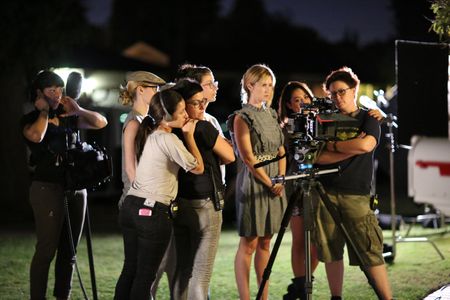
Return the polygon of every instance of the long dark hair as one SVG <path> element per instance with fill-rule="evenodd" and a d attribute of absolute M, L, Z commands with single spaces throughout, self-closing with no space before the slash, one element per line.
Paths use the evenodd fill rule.
<path fill-rule="evenodd" d="M 287 103 L 289 103 L 293 93 L 295 90 L 299 89 L 303 90 L 304 93 L 310 97 L 310 99 L 313 99 L 313 94 L 309 87 L 308 87 L 306 83 L 301 82 L 297 81 L 290 81 L 284 86 L 279 99 L 279 103 L 278 114 L 280 121 L 284 121 L 286 117 L 290 117 L 294 112 L 289 108 L 287 107 Z"/>
<path fill-rule="evenodd" d="M 156 93 L 152 98 L 149 108 L 149 113 L 143 120 L 139 127 L 135 140 L 136 151 L 136 155 L 137 161 L 139 161 L 143 151 L 146 142 L 149 135 L 152 134 L 165 118 L 167 122 L 168 120 L 175 111 L 179 102 L 184 101 L 181 95 L 175 91 L 169 89 Z M 171 115 L 167 117 L 167 113 Z"/>

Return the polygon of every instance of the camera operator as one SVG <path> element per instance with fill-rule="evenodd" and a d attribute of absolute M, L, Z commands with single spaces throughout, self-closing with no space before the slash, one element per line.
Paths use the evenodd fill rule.
<path fill-rule="evenodd" d="M 107 120 L 101 114 L 81 108 L 74 99 L 63 95 L 64 82 L 56 73 L 46 70 L 40 72 L 34 80 L 31 89 L 31 100 L 34 104 L 34 110 L 22 117 L 23 135 L 31 152 L 30 163 L 35 168 L 30 189 L 30 202 L 34 215 L 36 227 L 37 241 L 30 269 L 30 299 L 45 299 L 47 286 L 49 268 L 56 252 L 54 296 L 58 299 L 68 299 L 70 294 L 74 259 L 72 252 L 64 210 L 64 198 L 67 197 L 70 213 L 70 218 L 73 235 L 73 245 L 77 246 L 81 233 L 85 215 L 87 190 L 65 191 L 65 154 L 69 147 L 68 141 L 78 140 L 78 128 L 99 129 L 107 126 Z"/>
<path fill-rule="evenodd" d="M 340 167 L 341 171 L 340 176 L 321 177 L 320 179 L 331 201 L 339 212 L 352 240 L 361 247 L 362 264 L 367 270 L 375 286 L 384 299 L 391 299 L 392 295 L 382 253 L 382 233 L 374 213 L 370 207 L 370 190 L 373 173 L 373 154 L 379 140 L 380 126 L 377 120 L 369 116 L 368 112 L 357 107 L 356 100 L 360 81 L 350 68 L 344 67 L 331 73 L 326 77 L 324 88 L 334 102 L 341 113 L 356 118 L 359 124 L 358 132 L 353 133 L 354 138 L 341 141 L 329 141 L 326 145 L 326 150 L 322 152 L 317 161 L 318 164 L 331 168 Z M 320 200 L 316 218 L 317 227 L 314 233 L 314 237 L 320 261 L 325 262 L 330 291 L 333 299 L 341 299 L 343 280 L 343 256 L 345 240 L 343 236 L 328 211 Z M 350 265 L 361 265 L 352 248 L 348 246 Z"/>
<path fill-rule="evenodd" d="M 285 136 L 285 147 L 287 154 L 287 174 L 289 175 L 298 170 L 297 163 L 293 158 L 291 146 L 292 140 L 291 134 L 288 133 L 287 126 L 288 119 L 293 117 L 293 114 L 302 112 L 302 105 L 307 105 L 312 104 L 313 94 L 309 87 L 305 83 L 297 81 L 290 81 L 282 89 L 279 102 L 278 114 L 283 132 Z M 290 221 L 290 225 L 292 236 L 291 261 L 291 265 L 294 276 L 292 283 L 288 287 L 288 293 L 284 295 L 283 299 L 306 299 L 306 293 L 304 288 L 305 280 L 305 247 L 304 249 L 305 239 L 304 234 L 303 203 L 296 198 Z M 299 194 L 295 192 L 294 181 L 288 181 L 285 183 L 286 197 L 291 201 L 291 197 L 299 198 Z M 313 272 L 318 264 L 318 260 L 315 246 L 311 246 L 311 268 Z"/>

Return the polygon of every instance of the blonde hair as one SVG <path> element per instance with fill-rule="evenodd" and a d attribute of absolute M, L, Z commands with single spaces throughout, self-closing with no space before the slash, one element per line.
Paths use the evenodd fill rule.
<path fill-rule="evenodd" d="M 124 86 L 120 86 L 119 94 L 119 98 L 118 101 L 123 105 L 133 105 L 136 95 L 136 88 L 144 83 L 140 82 L 132 81 L 128 81 L 125 87 Z"/>
<path fill-rule="evenodd" d="M 244 74 L 241 80 L 241 103 L 246 104 L 249 98 L 250 92 L 247 86 L 250 84 L 254 84 L 262 79 L 266 77 L 272 77 L 273 88 L 276 83 L 276 79 L 274 74 L 272 70 L 268 66 L 264 64 L 255 64 L 248 69 Z"/>

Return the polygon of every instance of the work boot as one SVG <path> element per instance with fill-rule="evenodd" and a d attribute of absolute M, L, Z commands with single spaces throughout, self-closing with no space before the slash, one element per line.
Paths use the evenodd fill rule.
<path fill-rule="evenodd" d="M 303 276 L 301 277 L 297 277 L 292 279 L 292 283 L 287 287 L 288 294 L 283 295 L 283 300 L 295 300 L 299 299 L 302 300 L 306 300 L 305 281 L 305 277 Z"/>

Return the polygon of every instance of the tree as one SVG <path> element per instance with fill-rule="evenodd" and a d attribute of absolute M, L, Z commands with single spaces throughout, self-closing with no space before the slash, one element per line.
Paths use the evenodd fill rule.
<path fill-rule="evenodd" d="M 430 21 L 432 18 L 432 13 L 429 8 L 429 1 L 419 0 L 411 0 L 407 1 L 395 0 L 391 0 L 391 5 L 394 13 L 394 17 L 397 34 L 395 38 L 399 39 L 434 42 L 438 40 L 437 35 L 431 34 L 429 33 Z"/>
<path fill-rule="evenodd" d="M 432 23 L 430 30 L 432 30 L 439 35 L 440 41 L 449 41 L 450 37 L 450 2 L 447 0 L 434 0 L 431 5 L 431 9 L 435 15 L 435 19 L 431 21 Z"/>

